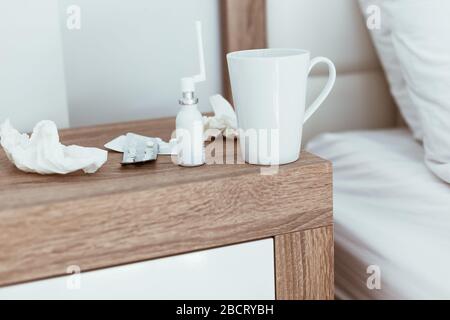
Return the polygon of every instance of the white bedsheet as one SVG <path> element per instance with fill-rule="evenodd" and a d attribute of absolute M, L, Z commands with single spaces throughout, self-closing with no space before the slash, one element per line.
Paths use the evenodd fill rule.
<path fill-rule="evenodd" d="M 335 259 L 336 297 L 343 299 L 437 299 L 450 298 L 450 185 L 443 182 L 433 175 L 424 164 L 424 152 L 422 146 L 413 139 L 411 134 L 405 129 L 393 129 L 376 131 L 363 131 L 320 135 L 308 144 L 307 149 L 333 162 L 334 178 Z M 366 270 L 369 265 L 379 266 L 381 271 L 381 290 L 369 290 L 366 284 L 369 275 Z"/>

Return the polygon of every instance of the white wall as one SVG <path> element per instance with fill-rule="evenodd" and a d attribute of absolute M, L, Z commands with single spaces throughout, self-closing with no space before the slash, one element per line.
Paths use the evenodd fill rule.
<path fill-rule="evenodd" d="M 198 85 L 198 94 L 200 98 L 200 107 L 202 111 L 209 111 L 208 96 L 221 92 L 221 74 L 220 51 L 218 0 L 135 0 L 131 1 L 117 0 L 60 0 L 60 22 L 63 27 L 63 37 L 64 55 L 71 126 L 113 122 L 175 115 L 178 110 L 179 86 L 179 78 L 198 73 L 198 64 L 194 20 L 199 19 L 203 20 L 207 68 L 207 82 Z M 67 6 L 77 4 L 81 9 L 81 30 L 68 30 L 66 26 Z"/>
<path fill-rule="evenodd" d="M 44 119 L 54 120 L 61 127 L 68 127 L 68 118 L 60 35 L 57 12 L 57 0 L 0 0 L 0 122 L 8 117 L 19 130 L 30 131 L 37 121 Z"/>

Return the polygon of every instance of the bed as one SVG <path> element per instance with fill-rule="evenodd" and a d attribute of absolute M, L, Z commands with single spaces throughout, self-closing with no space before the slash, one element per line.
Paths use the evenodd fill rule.
<path fill-rule="evenodd" d="M 308 48 L 314 55 L 323 55 L 332 59 L 337 67 L 336 85 L 324 104 L 304 127 L 303 140 L 310 151 L 332 161 L 334 166 L 335 274 L 336 297 L 340 299 L 415 299 L 450 298 L 450 279 L 447 274 L 450 259 L 450 186 L 434 176 L 424 163 L 424 151 L 422 145 L 414 140 L 390 92 L 386 77 L 366 26 L 367 21 L 357 0 L 333 2 L 326 0 L 285 0 L 282 5 L 278 0 L 222 0 L 223 52 L 261 47 Z M 308 85 L 308 100 L 315 96 L 322 87 L 327 74 L 318 69 L 310 75 Z M 380 270 L 380 289 L 369 289 L 366 284 Z M 229 94 L 227 76 L 224 72 L 225 92 Z"/>
<path fill-rule="evenodd" d="M 450 280 L 448 273 L 450 259 L 450 186 L 433 175 L 424 164 L 423 146 L 414 140 L 409 130 L 398 128 L 396 129 L 357 131 L 322 134 L 309 142 L 307 149 L 333 162 L 334 180 L 335 260 L 335 282 L 336 298 L 343 299 L 440 299 L 450 298 Z M 370 265 L 379 267 L 382 288 L 369 290 L 366 282 L 372 274 L 367 269 Z"/>

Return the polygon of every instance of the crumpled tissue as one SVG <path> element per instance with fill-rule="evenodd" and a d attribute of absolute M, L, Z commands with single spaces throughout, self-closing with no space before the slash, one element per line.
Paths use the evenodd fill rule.
<path fill-rule="evenodd" d="M 87 148 L 74 145 L 69 146 L 65 146 L 60 143 L 59 136 L 56 124 L 52 121 L 46 120 L 39 122 L 34 128 L 31 137 L 26 134 L 19 133 L 11 124 L 8 119 L 0 125 L 0 142 L 8 158 L 19 170 L 41 174 L 66 174 L 80 170 L 82 170 L 86 173 L 95 173 L 107 160 L 107 151 L 95 148 Z"/>
<path fill-rule="evenodd" d="M 237 121 L 236 113 L 231 105 L 225 98 L 220 95 L 215 95 L 210 97 L 210 103 L 212 107 L 214 112 L 214 116 L 210 117 L 204 116 L 203 121 L 205 131 L 209 129 L 215 129 L 220 130 L 221 134 L 227 138 L 232 139 L 238 136 Z"/>

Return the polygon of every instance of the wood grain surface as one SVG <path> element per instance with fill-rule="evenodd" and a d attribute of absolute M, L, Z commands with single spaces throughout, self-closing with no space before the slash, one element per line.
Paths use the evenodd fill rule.
<path fill-rule="evenodd" d="M 228 70 L 226 59 L 226 54 L 230 52 L 242 50 L 267 48 L 266 19 L 266 0 L 220 0 L 221 7 L 222 27 L 221 26 L 222 36 L 223 58 L 224 96 L 230 101 L 232 101 Z"/>
<path fill-rule="evenodd" d="M 334 251 L 333 226 L 328 226 L 315 229 L 301 231 L 293 233 L 276 236 L 275 241 L 276 297 L 279 300 L 325 300 L 334 299 Z"/>
<path fill-rule="evenodd" d="M 278 175 L 266 176 L 260 174 L 260 167 L 245 164 L 233 165 L 207 165 L 195 168 L 182 168 L 173 164 L 170 157 L 160 156 L 156 162 L 138 167 L 120 167 L 121 154 L 110 152 L 108 162 L 94 175 L 76 173 L 65 176 L 44 176 L 19 172 L 0 150 L 0 286 L 65 274 L 67 266 L 78 265 L 84 271 L 258 239 L 332 224 L 332 170 L 330 162 L 303 151 L 300 161 L 280 167 Z M 121 134 L 131 132 L 168 139 L 174 127 L 174 118 L 65 130 L 61 131 L 62 143 L 98 147 Z"/>

